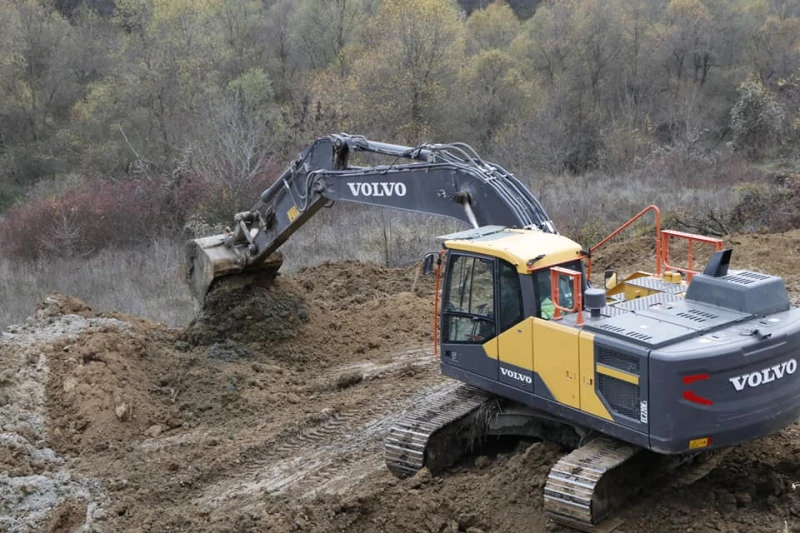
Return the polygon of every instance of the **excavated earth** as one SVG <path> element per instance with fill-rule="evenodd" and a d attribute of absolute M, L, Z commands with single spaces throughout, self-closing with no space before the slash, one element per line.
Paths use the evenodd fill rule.
<path fill-rule="evenodd" d="M 548 470 L 566 451 L 542 442 L 497 442 L 444 474 L 433 478 L 426 470 L 408 480 L 395 480 L 382 465 L 382 439 L 388 427 L 400 414 L 451 385 L 439 375 L 432 351 L 433 280 L 418 275 L 418 268 L 391 269 L 353 262 L 322 265 L 278 278 L 267 286 L 221 284 L 211 293 L 206 310 L 182 331 L 127 315 L 94 312 L 81 301 L 55 293 L 23 324 L 9 327 L 0 338 L 0 532 L 59 531 L 399 532 L 464 533 L 563 530 L 542 516 L 542 490 Z M 734 449 L 710 475 L 688 486 L 666 483 L 645 493 L 621 512 L 620 532 L 782 532 L 800 529 L 800 426 L 794 425 L 773 436 Z M 800 231 L 777 235 L 734 236 L 734 267 L 768 270 L 785 278 L 795 300 L 800 296 Z M 613 265 L 622 273 L 651 264 L 654 250 L 646 240 L 635 240 L 612 246 L 595 264 L 598 271 Z"/>

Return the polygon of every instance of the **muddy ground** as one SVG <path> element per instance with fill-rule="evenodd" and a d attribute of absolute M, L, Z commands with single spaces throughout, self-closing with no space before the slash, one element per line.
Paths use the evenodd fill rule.
<path fill-rule="evenodd" d="M 112 313 L 96 313 L 74 298 L 54 294 L 22 325 L 9 327 L 0 340 L 0 531 L 151 531 L 398 532 L 469 533 L 562 530 L 542 516 L 542 490 L 548 470 L 565 451 L 547 443 L 503 441 L 435 479 L 425 471 L 408 480 L 395 480 L 382 465 L 382 439 L 392 420 L 427 397 L 445 392 L 453 384 L 439 376 L 432 350 L 432 284 L 415 269 L 387 269 L 355 263 L 321 265 L 275 281 L 270 287 L 221 286 L 204 314 L 180 331 L 141 319 Z M 718 469 L 691 486 L 663 486 L 645 493 L 622 513 L 621 532 L 795 531 L 800 525 L 800 427 L 793 426 L 766 439 L 734 449 Z M 768 271 L 785 277 L 795 299 L 800 293 L 800 232 L 734 238 L 734 266 Z M 653 252 L 645 240 L 613 246 L 597 263 L 599 269 L 613 264 L 622 272 L 649 266 Z"/>

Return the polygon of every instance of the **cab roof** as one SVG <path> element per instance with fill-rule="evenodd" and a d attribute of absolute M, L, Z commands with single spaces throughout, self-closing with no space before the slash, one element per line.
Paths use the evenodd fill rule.
<path fill-rule="evenodd" d="M 486 226 L 437 237 L 447 249 L 471 252 L 501 258 L 514 265 L 519 273 L 526 273 L 581 258 L 581 246 L 566 237 L 531 229 L 511 229 L 501 226 Z"/>

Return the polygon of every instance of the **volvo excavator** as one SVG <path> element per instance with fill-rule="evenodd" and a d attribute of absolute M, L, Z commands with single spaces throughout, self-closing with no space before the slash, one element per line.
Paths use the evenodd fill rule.
<path fill-rule="evenodd" d="M 434 339 L 442 373 L 456 380 L 448 393 L 403 415 L 390 430 L 384 443 L 387 468 L 401 478 L 427 467 L 434 475 L 461 459 L 483 437 L 508 435 L 556 441 L 573 450 L 552 466 L 544 490 L 544 511 L 556 522 L 585 532 L 605 528 L 614 518 L 613 511 L 636 492 L 683 468 L 702 468 L 731 447 L 776 432 L 800 417 L 800 310 L 791 306 L 783 280 L 765 273 L 730 269 L 731 253 L 720 240 L 660 228 L 660 215 L 653 205 L 638 215 L 656 213 L 656 264 L 654 273 L 636 272 L 623 279 L 608 271 L 601 288 L 591 286 L 592 253 L 616 233 L 589 250 L 559 233 L 538 200 L 514 176 L 461 143 L 408 147 L 369 141 L 364 137 L 342 134 L 323 137 L 304 149 L 250 211 L 235 215 L 233 231 L 188 242 L 188 279 L 200 305 L 220 277 L 275 271 L 280 266 L 277 249 L 319 210 L 336 202 L 348 202 L 442 216 L 468 224 L 469 229 L 440 237 L 442 250 L 426 257 L 425 268 L 437 272 Z M 669 256 L 672 241 L 678 239 L 688 248 L 688 265 L 676 266 Z M 700 245 L 714 248 L 705 270 L 694 270 L 693 254 Z M 350 164 L 361 154 L 389 156 L 387 164 L 360 166 Z"/>

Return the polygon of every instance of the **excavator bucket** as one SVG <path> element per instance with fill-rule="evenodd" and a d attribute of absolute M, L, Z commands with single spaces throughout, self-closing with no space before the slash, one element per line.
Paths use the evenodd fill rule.
<path fill-rule="evenodd" d="M 192 293 L 195 299 L 201 307 L 212 287 L 221 277 L 243 277 L 250 278 L 254 275 L 274 275 L 282 264 L 282 258 L 280 254 L 274 253 L 264 261 L 257 264 L 248 264 L 242 254 L 234 247 L 228 245 L 229 235 L 222 234 L 188 241 L 186 247 L 186 276 Z"/>

